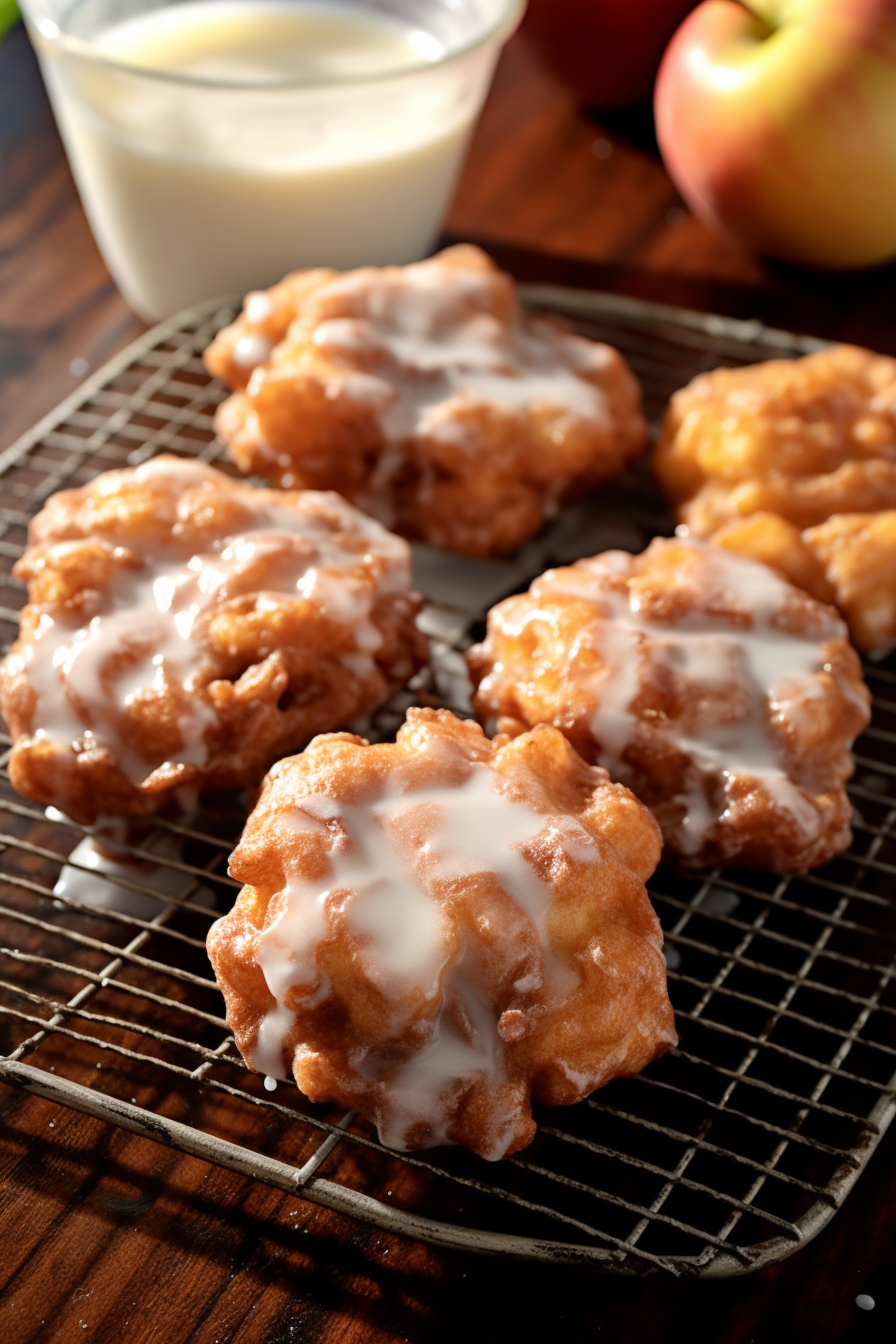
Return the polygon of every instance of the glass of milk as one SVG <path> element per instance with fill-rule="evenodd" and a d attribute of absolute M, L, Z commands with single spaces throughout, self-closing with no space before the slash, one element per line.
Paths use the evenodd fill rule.
<path fill-rule="evenodd" d="M 431 251 L 502 43 L 517 25 L 525 0 L 22 0 L 22 6 L 85 209 L 105 261 L 128 303 L 146 320 L 156 320 L 198 301 L 267 286 L 295 268 L 324 265 L 340 268 L 416 260 Z"/>

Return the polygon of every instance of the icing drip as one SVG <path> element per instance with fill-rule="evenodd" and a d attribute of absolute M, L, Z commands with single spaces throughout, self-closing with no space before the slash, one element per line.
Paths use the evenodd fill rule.
<path fill-rule="evenodd" d="M 129 780 L 140 786 L 161 762 L 136 754 L 129 744 L 128 721 L 142 697 L 167 695 L 174 686 L 180 746 L 165 759 L 172 765 L 204 765 L 208 759 L 205 734 L 217 719 L 204 695 L 203 640 L 211 619 L 232 601 L 251 595 L 255 611 L 264 612 L 287 600 L 306 598 L 324 615 L 351 630 L 352 651 L 344 654 L 360 677 L 371 672 L 381 636 L 371 618 L 375 587 L 359 571 L 372 556 L 383 562 L 378 593 L 387 594 L 408 589 L 409 562 L 405 545 L 333 494 L 315 497 L 326 501 L 330 521 L 298 503 L 288 506 L 247 490 L 240 492 L 239 532 L 211 539 L 202 553 L 194 554 L 178 536 L 182 523 L 174 522 L 169 543 L 152 555 L 139 555 L 96 535 L 85 540 L 105 548 L 111 561 L 109 581 L 88 620 L 79 610 L 41 617 L 33 642 L 20 653 L 37 700 L 32 736 L 59 744 L 109 748 Z M 181 493 L 220 479 L 205 464 L 169 459 L 144 464 L 132 474 L 138 483 L 159 478 Z M 49 564 L 85 543 L 66 541 L 45 547 Z M 99 494 L 116 488 L 115 478 L 96 483 Z"/>
<path fill-rule="evenodd" d="M 164 896 L 185 896 L 193 880 L 190 876 L 166 865 L 164 861 L 157 865 L 136 862 L 127 852 L 115 858 L 109 851 L 109 842 L 103 837 L 103 849 L 97 849 L 93 835 L 87 835 L 73 849 L 54 886 L 54 895 L 76 904 L 111 910 L 143 920 L 152 920 L 166 908 Z M 162 859 L 179 857 L 179 841 L 162 831 L 159 838 L 150 837 L 148 844 Z M 150 891 L 133 890 L 133 886 L 138 884 Z M 150 892 L 158 892 L 158 898 Z"/>
<path fill-rule="evenodd" d="M 337 362 L 342 354 L 348 363 L 361 357 L 370 366 L 366 372 L 348 369 L 339 378 L 340 393 L 367 404 L 376 416 L 387 442 L 421 434 L 466 443 L 470 428 L 456 421 L 450 411 L 460 403 L 492 402 L 518 412 L 543 402 L 605 426 L 611 422 L 604 392 L 584 375 L 601 370 L 604 359 L 601 349 L 540 320 L 508 327 L 488 310 L 493 301 L 490 277 L 463 271 L 452 272 L 450 286 L 437 268 L 424 264 L 403 268 L 401 276 L 387 278 L 372 292 L 364 271 L 333 281 L 329 292 L 348 301 L 365 316 L 335 318 L 321 322 L 314 331 L 313 342 Z"/>
<path fill-rule="evenodd" d="M 174 833 L 158 828 L 146 832 L 144 828 L 135 829 L 127 819 L 102 815 L 85 833 L 69 855 L 54 885 L 54 895 L 66 902 L 110 910 L 139 919 L 152 920 L 168 907 L 167 897 L 188 898 L 193 902 L 206 906 L 213 903 L 213 893 L 204 887 L 196 891 L 196 877 L 178 867 L 183 856 L 181 838 Z M 189 816 L 195 808 L 196 797 L 188 787 L 178 791 L 178 800 L 184 813 Z M 48 806 L 45 810 L 48 820 L 65 824 L 69 820 L 56 807 Z"/>
<path fill-rule="evenodd" d="M 316 882 L 293 874 L 275 905 L 276 916 L 259 937 L 258 959 L 276 1005 L 262 1021 L 249 1062 L 267 1076 L 286 1077 L 284 1050 L 296 1019 L 286 1000 L 302 999 L 310 1007 L 325 1000 L 331 988 L 317 965 L 319 944 L 342 928 L 356 951 L 360 974 L 382 994 L 390 1016 L 384 1040 L 403 1043 L 411 1026 L 420 1045 L 390 1081 L 389 1108 L 377 1118 L 383 1143 L 403 1149 L 409 1128 L 425 1122 L 433 1143 L 449 1143 L 450 1098 L 462 1081 L 480 1078 L 497 1087 L 504 1079 L 504 1055 L 496 1012 L 485 996 L 465 949 L 452 944 L 451 926 L 443 913 L 444 889 L 457 884 L 460 900 L 480 874 L 494 875 L 532 929 L 542 952 L 542 974 L 548 989 L 563 994 L 578 977 L 550 952 L 545 922 L 552 891 L 539 877 L 521 850 L 555 822 L 497 791 L 493 772 L 478 763 L 463 783 L 401 793 L 394 786 L 361 803 L 339 806 L 322 796 L 299 798 L 289 824 L 304 831 L 316 831 L 326 845 L 328 869 Z M 383 1066 L 379 1051 L 372 1049 L 353 1062 L 359 1072 L 376 1081 Z M 573 843 L 594 844 L 583 828 L 571 822 Z"/>
<path fill-rule="evenodd" d="M 676 544 L 701 551 L 707 563 L 691 573 L 698 601 L 688 615 L 669 623 L 640 609 L 636 584 L 626 591 L 612 581 L 629 570 L 629 557 L 613 552 L 568 570 L 552 572 L 541 581 L 541 595 L 566 594 L 598 603 L 606 620 L 587 635 L 601 662 L 595 671 L 598 708 L 589 725 L 602 763 L 614 777 L 625 778 L 623 758 L 636 739 L 642 722 L 636 702 L 647 679 L 664 674 L 675 686 L 682 709 L 677 718 L 665 718 L 659 731 L 671 747 L 693 758 L 696 769 L 688 773 L 692 785 L 681 798 L 686 810 L 680 827 L 683 853 L 696 853 L 719 818 L 706 793 L 706 771 L 729 782 L 737 775 L 753 777 L 810 840 L 819 834 L 820 812 L 789 776 L 771 721 L 787 713 L 793 701 L 817 693 L 810 678 L 823 670 L 819 639 L 842 635 L 844 629 L 834 617 L 823 616 L 824 629 L 799 636 L 778 624 L 790 587 L 767 567 L 690 539 Z M 735 612 L 734 617 L 719 616 L 719 610 Z"/>

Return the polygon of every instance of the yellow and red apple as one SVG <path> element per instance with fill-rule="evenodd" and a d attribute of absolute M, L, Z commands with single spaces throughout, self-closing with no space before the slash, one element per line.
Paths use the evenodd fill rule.
<path fill-rule="evenodd" d="M 704 0 L 677 30 L 662 60 L 655 91 L 657 137 L 666 166 L 685 200 L 699 217 L 732 233 L 759 254 L 825 269 L 869 266 L 896 257 L 896 0 Z"/>
<path fill-rule="evenodd" d="M 543 65 L 587 105 L 602 108 L 630 107 L 650 99 L 657 71 L 665 46 L 686 13 L 694 7 L 695 0 L 530 0 L 519 32 Z"/>

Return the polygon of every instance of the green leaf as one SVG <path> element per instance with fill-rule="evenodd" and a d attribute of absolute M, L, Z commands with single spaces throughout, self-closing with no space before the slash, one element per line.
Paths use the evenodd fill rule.
<path fill-rule="evenodd" d="M 20 17 L 16 0 L 0 0 L 0 38 L 15 22 Z"/>

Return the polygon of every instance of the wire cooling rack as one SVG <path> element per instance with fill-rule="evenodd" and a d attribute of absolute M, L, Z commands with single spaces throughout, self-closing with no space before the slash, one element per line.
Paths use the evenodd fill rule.
<path fill-rule="evenodd" d="M 896 903 L 896 670 L 880 664 L 865 669 L 874 697 L 874 724 L 857 745 L 855 840 L 850 852 L 806 877 L 709 872 L 683 877 L 661 868 L 649 888 L 666 933 L 670 988 L 681 1044 L 635 1079 L 614 1082 L 575 1107 L 540 1111 L 538 1137 L 525 1153 L 492 1165 L 454 1148 L 404 1156 L 386 1150 L 359 1116 L 306 1102 L 296 1088 L 281 1083 L 273 1094 L 241 1064 L 228 1031 L 204 948 L 206 928 L 236 895 L 225 864 L 245 817 L 244 800 L 229 797 L 183 822 L 160 821 L 128 847 L 127 863 L 91 874 L 79 828 L 30 804 L 0 781 L 0 1079 L 386 1229 L 433 1242 L 511 1257 L 573 1262 L 619 1272 L 719 1276 L 743 1273 L 792 1253 L 832 1217 L 893 1117 L 896 1058 Z M 218 461 L 212 416 L 223 391 L 205 372 L 199 355 L 234 309 L 216 303 L 157 328 L 109 364 L 0 458 L 0 615 L 5 643 L 14 637 L 25 592 L 9 571 L 25 543 L 28 520 L 52 492 L 166 450 Z M 417 580 L 427 599 L 422 623 L 434 646 L 434 667 L 366 725 L 370 736 L 390 734 L 413 699 L 464 710 L 467 691 L 461 656 L 489 606 L 548 566 L 614 546 L 636 549 L 671 525 L 645 479 L 633 479 L 564 515 L 547 533 L 507 562 L 458 561 L 418 547 Z M 583 334 L 617 344 L 638 373 L 654 421 L 671 391 L 705 368 L 809 351 L 822 343 L 744 323 L 583 292 L 531 286 L 523 292 L 530 305 L 563 312 Z"/>

